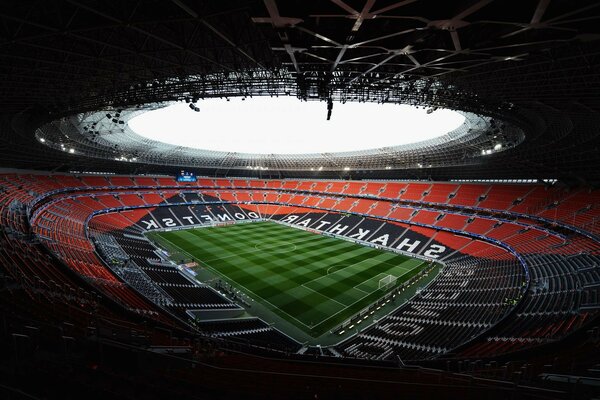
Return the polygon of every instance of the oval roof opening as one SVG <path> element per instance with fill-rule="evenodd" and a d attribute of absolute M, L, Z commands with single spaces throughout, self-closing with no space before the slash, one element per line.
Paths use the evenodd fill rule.
<path fill-rule="evenodd" d="M 206 150 L 254 154 L 295 154 L 332 153 L 373 149 L 414 143 L 445 135 L 464 123 L 465 117 L 458 112 L 446 109 L 429 112 L 425 109 L 407 105 L 350 102 L 333 104 L 331 119 L 327 121 L 327 106 L 325 102 L 313 101 L 303 102 L 294 97 L 256 97 L 243 99 L 238 97 L 229 100 L 221 99 L 201 100 L 194 104 L 201 110 L 197 113 L 187 104 L 179 102 L 160 109 L 147 112 L 133 118 L 128 123 L 130 128 L 140 136 L 168 144 Z"/>

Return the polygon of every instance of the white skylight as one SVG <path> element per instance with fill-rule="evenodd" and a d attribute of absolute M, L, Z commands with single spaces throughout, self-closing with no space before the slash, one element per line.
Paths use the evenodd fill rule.
<path fill-rule="evenodd" d="M 326 103 L 316 101 L 302 102 L 292 97 L 255 97 L 244 100 L 240 98 L 201 100 L 195 104 L 201 111 L 196 113 L 186 103 L 176 103 L 167 107 L 142 114 L 128 121 L 130 128 L 140 136 L 166 143 L 200 149 L 230 152 L 262 154 L 296 154 L 341 152 L 371 149 L 413 143 L 441 136 L 463 124 L 465 118 L 457 112 L 449 110 L 438 110 L 428 114 L 425 109 L 404 105 L 348 102 L 344 104 L 334 102 L 332 117 L 328 122 Z"/>

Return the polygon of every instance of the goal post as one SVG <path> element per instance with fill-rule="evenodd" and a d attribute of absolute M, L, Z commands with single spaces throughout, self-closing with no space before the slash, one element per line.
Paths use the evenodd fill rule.
<path fill-rule="evenodd" d="M 379 290 L 383 290 L 385 291 L 391 288 L 395 285 L 397 278 L 396 276 L 390 275 L 386 275 L 386 276 L 380 279 L 378 284 L 378 288 Z"/>

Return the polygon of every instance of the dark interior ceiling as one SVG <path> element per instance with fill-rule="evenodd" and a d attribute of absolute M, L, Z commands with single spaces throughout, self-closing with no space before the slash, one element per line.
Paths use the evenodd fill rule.
<path fill-rule="evenodd" d="M 0 4 L 0 166 L 54 170 L 83 170 L 127 172 L 158 172 L 157 167 L 92 160 L 50 150 L 33 140 L 33 130 L 44 121 L 74 112 L 101 108 L 119 101 L 123 105 L 180 98 L 185 88 L 176 82 L 190 76 L 232 76 L 248 85 L 255 83 L 247 72 L 251 70 L 284 71 L 299 96 L 324 100 L 333 93 L 361 93 L 363 101 L 371 92 L 380 96 L 400 84 L 420 81 L 446 85 L 459 109 L 468 92 L 481 101 L 513 105 L 507 117 L 516 119 L 529 131 L 526 142 L 513 151 L 488 157 L 478 168 L 455 168 L 394 171 L 358 171 L 352 176 L 449 179 L 516 178 L 558 178 L 595 183 L 600 179 L 600 2 L 583 0 L 453 0 L 352 0 L 230 0 L 208 1 L 176 0 L 44 0 L 4 0 Z M 227 171 L 211 170 L 198 172 L 224 175 Z"/>

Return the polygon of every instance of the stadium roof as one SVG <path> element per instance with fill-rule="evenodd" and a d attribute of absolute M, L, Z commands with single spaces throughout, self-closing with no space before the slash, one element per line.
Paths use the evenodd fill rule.
<path fill-rule="evenodd" d="M 382 0 L 335 0 L 314 2 L 281 0 L 225 1 L 144 1 L 60 0 L 49 2 L 12 0 L 0 3 L 2 38 L 0 58 L 1 167 L 130 172 L 165 171 L 161 165 L 138 162 L 115 163 L 113 157 L 97 157 L 50 148 L 36 139 L 34 131 L 44 124 L 98 111 L 147 109 L 164 102 L 206 97 L 284 95 L 329 103 L 349 101 L 391 102 L 457 109 L 491 119 L 489 135 L 497 134 L 506 126 L 516 126 L 525 133 L 525 140 L 513 149 L 458 163 L 388 170 L 366 166 L 354 176 L 409 178 L 563 178 L 597 182 L 600 177 L 600 101 L 600 23 L 600 4 L 595 1 L 542 0 L 538 1 L 463 0 L 446 2 L 431 0 L 386 1 Z M 215 164 L 198 172 L 227 173 L 230 169 Z M 315 175 L 301 166 L 283 174 Z M 89 144 L 90 151 L 106 152 Z"/>
<path fill-rule="evenodd" d="M 218 98 L 206 99 L 195 104 L 202 112 L 191 112 L 187 104 L 179 102 L 151 112 L 143 113 L 128 121 L 129 128 L 140 136 L 166 143 L 198 149 L 249 154 L 288 154 L 327 153 L 364 150 L 410 144 L 439 137 L 457 128 L 465 122 L 465 117 L 455 110 L 440 110 L 432 111 L 407 105 L 350 102 L 335 105 L 335 113 L 332 118 L 326 119 L 326 111 L 321 102 L 304 102 L 290 96 L 278 97 L 259 96 L 252 98 L 231 98 L 228 102 Z M 372 132 L 368 136 L 363 132 Z"/>

